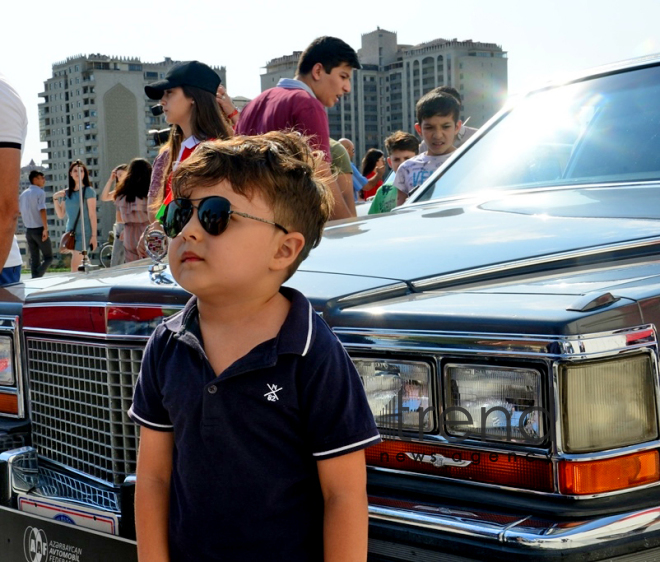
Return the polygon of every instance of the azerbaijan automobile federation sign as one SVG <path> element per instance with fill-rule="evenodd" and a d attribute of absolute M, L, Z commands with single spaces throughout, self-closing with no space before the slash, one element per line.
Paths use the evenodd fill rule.
<path fill-rule="evenodd" d="M 118 562 L 137 562 L 137 549 L 134 541 L 69 524 L 0 506 L 0 562 Z"/>

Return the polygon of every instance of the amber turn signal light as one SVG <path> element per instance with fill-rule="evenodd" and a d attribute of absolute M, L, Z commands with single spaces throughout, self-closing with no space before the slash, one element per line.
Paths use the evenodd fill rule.
<path fill-rule="evenodd" d="M 620 490 L 657 482 L 660 478 L 660 467 L 658 451 L 648 451 L 619 457 L 585 462 L 563 461 L 559 463 L 559 481 L 561 494 L 576 495 L 598 494 Z"/>
<path fill-rule="evenodd" d="M 18 395 L 12 394 L 0 393 L 0 414 L 5 414 L 18 415 Z"/>

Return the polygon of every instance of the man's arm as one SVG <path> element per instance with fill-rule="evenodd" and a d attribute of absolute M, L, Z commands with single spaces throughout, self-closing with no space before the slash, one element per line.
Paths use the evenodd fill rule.
<path fill-rule="evenodd" d="M 2 147 L 0 150 L 0 209 L 2 209 L 2 213 L 0 213 L 0 269 L 5 263 L 8 257 L 16 227 L 19 212 L 18 197 L 20 174 L 20 162 L 21 152 L 19 148 L 8 148 Z"/>
<path fill-rule="evenodd" d="M 337 181 L 331 177 L 330 166 L 327 161 L 323 161 L 319 166 L 319 172 L 322 177 L 330 178 L 327 184 L 332 193 L 334 200 L 334 205 L 329 220 L 337 220 L 355 216 L 355 213 L 351 214 L 348 208 L 343 195 L 342 194 L 342 190 Z"/>
<path fill-rule="evenodd" d="M 42 241 L 46 241 L 48 239 L 49 235 L 48 231 L 47 214 L 45 209 L 41 209 L 40 212 L 43 227 L 42 240 Z"/>
<path fill-rule="evenodd" d="M 352 174 L 342 173 L 337 175 L 336 180 L 341 192 L 350 216 L 356 216 L 353 186 L 352 178 Z"/>
<path fill-rule="evenodd" d="M 140 562 L 169 562 L 168 526 L 170 485 L 174 440 L 173 433 L 155 431 L 142 426 L 140 432 L 140 442 L 137 467 L 135 502 L 138 555 Z"/>
<path fill-rule="evenodd" d="M 324 501 L 324 562 L 365 562 L 367 558 L 368 538 L 368 504 L 366 490 L 366 467 L 364 450 L 354 452 L 330 459 L 316 462 Z"/>

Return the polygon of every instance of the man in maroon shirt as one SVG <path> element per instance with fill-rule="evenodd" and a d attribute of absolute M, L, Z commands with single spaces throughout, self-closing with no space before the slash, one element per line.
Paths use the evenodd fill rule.
<path fill-rule="evenodd" d="M 320 37 L 312 42 L 300 57 L 294 79 L 281 79 L 277 86 L 263 92 L 248 104 L 243 110 L 236 126 L 236 134 L 255 135 L 277 130 L 296 130 L 310 138 L 310 143 L 325 154 L 326 164 L 321 170 L 330 177 L 330 163 L 329 126 L 325 108 L 334 106 L 341 97 L 351 91 L 352 70 L 361 68 L 357 54 L 350 46 L 340 39 L 332 37 Z M 335 204 L 330 220 L 345 218 L 353 216 L 347 202 L 353 198 L 353 193 L 343 193 L 335 180 L 329 183 L 335 199 Z"/>

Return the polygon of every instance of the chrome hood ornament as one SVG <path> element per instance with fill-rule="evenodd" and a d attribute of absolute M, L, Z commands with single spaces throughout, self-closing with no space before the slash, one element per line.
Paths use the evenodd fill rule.
<path fill-rule="evenodd" d="M 147 254 L 154 262 L 149 269 L 150 276 L 152 281 L 159 284 L 172 284 L 173 280 L 168 276 L 164 275 L 167 266 L 162 261 L 167 255 L 169 243 L 169 239 L 161 229 L 159 224 L 157 225 L 153 224 L 146 228 L 145 237 L 145 250 Z"/>

